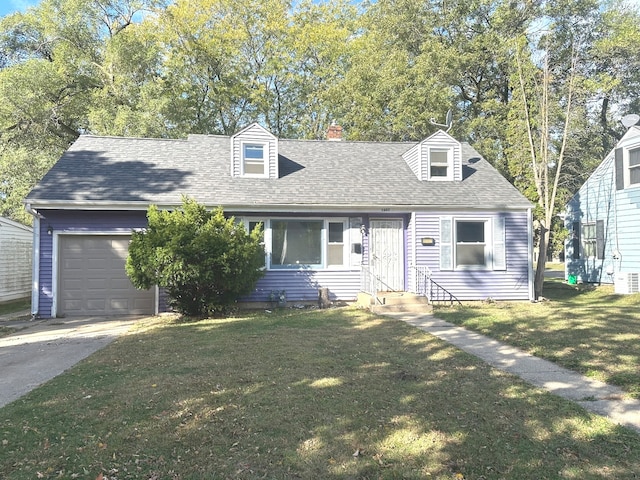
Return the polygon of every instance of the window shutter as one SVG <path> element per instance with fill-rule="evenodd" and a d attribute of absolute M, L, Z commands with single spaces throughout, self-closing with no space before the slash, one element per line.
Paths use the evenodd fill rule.
<path fill-rule="evenodd" d="M 615 170 L 616 190 L 624 190 L 624 176 L 623 153 L 623 149 L 618 147 L 615 151 Z"/>
<path fill-rule="evenodd" d="M 605 243 L 604 220 L 596 220 L 596 251 L 597 259 L 604 260 Z"/>
<path fill-rule="evenodd" d="M 440 270 L 453 270 L 453 261 L 452 254 L 453 250 L 452 219 L 451 217 L 440 217 Z"/>
<path fill-rule="evenodd" d="M 506 243 L 505 220 L 504 216 L 493 217 L 493 270 L 507 270 L 506 259 Z"/>
<path fill-rule="evenodd" d="M 573 222 L 572 227 L 573 231 L 572 240 L 572 250 L 573 248 L 572 257 L 574 259 L 580 259 L 580 247 L 581 243 L 580 234 L 580 222 Z"/>

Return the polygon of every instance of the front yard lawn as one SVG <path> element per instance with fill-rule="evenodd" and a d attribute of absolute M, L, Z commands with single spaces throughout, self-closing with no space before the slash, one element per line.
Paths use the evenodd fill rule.
<path fill-rule="evenodd" d="M 10 480 L 43 478 L 122 479 L 456 479 L 634 479 L 640 470 L 640 435 L 592 414 L 572 403 L 532 387 L 407 324 L 354 309 L 333 309 L 320 311 L 286 310 L 189 323 L 165 317 L 145 319 L 136 329 L 61 376 L 0 410 L 0 478 Z"/>
<path fill-rule="evenodd" d="M 545 282 L 544 295 L 547 300 L 539 303 L 515 302 L 480 303 L 454 307 L 439 307 L 434 311 L 437 317 L 479 332 L 498 340 L 520 348 L 590 377 L 621 387 L 633 398 L 640 399 L 640 294 L 628 295 L 614 295 L 613 286 L 568 285 L 561 279 L 551 279 Z"/>

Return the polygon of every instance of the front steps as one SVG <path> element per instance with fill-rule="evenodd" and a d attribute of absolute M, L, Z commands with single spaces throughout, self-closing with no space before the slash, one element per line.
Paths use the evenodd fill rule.
<path fill-rule="evenodd" d="M 422 313 L 427 314 L 432 313 L 432 307 L 425 296 L 415 294 L 406 292 L 379 292 L 377 295 L 377 303 L 374 299 L 372 295 L 361 292 L 358 296 L 358 305 L 368 309 L 374 313 L 378 314 L 393 313 Z"/>

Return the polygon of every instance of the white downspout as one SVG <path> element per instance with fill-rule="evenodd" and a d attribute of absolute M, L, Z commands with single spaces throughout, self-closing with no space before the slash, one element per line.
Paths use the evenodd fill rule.
<path fill-rule="evenodd" d="M 25 207 L 26 211 L 34 217 L 33 230 L 33 241 L 32 264 L 32 282 L 31 305 L 31 313 L 32 317 L 36 317 L 38 315 L 39 307 L 39 271 L 40 249 L 40 221 L 41 215 L 36 210 L 32 208 L 30 204 L 26 204 Z"/>
<path fill-rule="evenodd" d="M 533 222 L 533 217 L 532 208 L 528 208 L 527 211 L 528 239 L 528 276 L 529 298 L 530 302 L 535 300 L 535 274 L 533 266 L 533 257 L 534 249 L 533 245 L 534 241 Z"/>

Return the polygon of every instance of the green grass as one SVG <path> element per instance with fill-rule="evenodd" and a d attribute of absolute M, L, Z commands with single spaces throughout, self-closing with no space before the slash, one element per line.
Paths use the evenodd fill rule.
<path fill-rule="evenodd" d="M 21 299 L 4 303 L 0 303 L 0 316 L 14 313 L 19 312 L 25 310 L 29 310 L 31 306 L 30 299 L 26 297 L 25 299 Z"/>
<path fill-rule="evenodd" d="M 19 312 L 30 309 L 30 299 L 20 299 L 10 302 L 0 303 L 0 316 L 11 314 Z M 17 329 L 5 326 L 4 327 L 0 321 L 0 338 L 15 333 Z M 24 318 L 30 318 L 30 315 L 28 315 Z"/>
<path fill-rule="evenodd" d="M 0 478 L 9 480 L 42 478 L 95 479 L 101 473 L 110 480 L 135 479 L 560 479 L 635 478 L 640 469 L 640 436 L 502 372 L 436 338 L 401 322 L 349 308 L 318 311 L 288 310 L 188 323 L 167 318 L 145 319 L 132 332 L 40 388 L 0 410 Z"/>
<path fill-rule="evenodd" d="M 640 295 L 615 295 L 612 286 L 593 287 L 580 285 L 574 286 L 565 284 L 561 278 L 545 281 L 544 296 L 547 300 L 539 303 L 517 302 L 478 303 L 450 308 L 438 307 L 435 312 L 438 317 L 523 349 L 535 355 L 549 360 L 598 380 L 620 386 L 634 398 L 640 398 Z"/>

